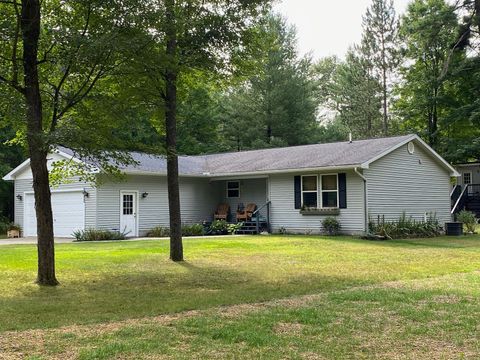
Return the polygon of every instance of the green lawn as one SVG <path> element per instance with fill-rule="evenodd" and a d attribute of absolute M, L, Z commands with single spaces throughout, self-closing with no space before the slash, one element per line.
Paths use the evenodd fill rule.
<path fill-rule="evenodd" d="M 478 358 L 480 351 L 479 327 L 480 323 L 480 236 L 376 242 L 365 241 L 344 237 L 329 238 L 312 236 L 260 236 L 214 239 L 185 239 L 186 262 L 177 264 L 168 261 L 168 241 L 57 244 L 57 273 L 62 285 L 54 289 L 37 287 L 32 281 L 35 277 L 36 249 L 30 245 L 0 246 L 0 348 L 10 357 L 99 359 L 108 358 L 272 358 L 401 358 Z"/>

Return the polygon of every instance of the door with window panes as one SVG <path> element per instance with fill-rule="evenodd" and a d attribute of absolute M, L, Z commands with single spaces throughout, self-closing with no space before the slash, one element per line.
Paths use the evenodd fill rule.
<path fill-rule="evenodd" d="M 134 192 L 122 192 L 120 198 L 120 231 L 126 233 L 126 235 L 132 237 L 137 235 L 137 194 Z"/>

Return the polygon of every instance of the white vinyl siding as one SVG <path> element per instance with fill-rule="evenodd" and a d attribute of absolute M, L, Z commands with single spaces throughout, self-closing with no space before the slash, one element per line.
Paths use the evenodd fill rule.
<path fill-rule="evenodd" d="M 273 232 L 278 232 L 280 228 L 284 228 L 288 231 L 294 233 L 304 233 L 308 232 L 317 233 L 321 232 L 321 222 L 327 215 L 301 215 L 299 209 L 295 209 L 294 174 L 278 174 L 269 176 L 269 195 L 271 202 L 271 224 Z M 340 209 L 340 215 L 334 216 L 341 222 L 341 232 L 349 234 L 356 234 L 364 232 L 364 201 L 363 180 L 352 171 L 344 171 L 346 175 L 347 199 L 347 209 Z M 309 175 L 307 174 L 297 174 L 300 175 Z"/>
<path fill-rule="evenodd" d="M 460 176 L 457 181 L 458 181 L 458 184 L 463 185 L 465 184 L 465 179 L 464 174 L 467 173 L 471 174 L 470 179 L 471 183 L 474 184 L 480 184 L 480 165 L 474 165 L 464 166 L 460 165 L 456 168 L 460 174 Z"/>
<path fill-rule="evenodd" d="M 165 176 L 128 176 L 126 181 L 108 182 L 98 188 L 98 229 L 120 229 L 120 191 L 139 191 L 137 218 L 140 236 L 144 235 L 147 231 L 156 226 L 169 226 L 169 216 L 167 182 Z M 184 224 L 200 223 L 211 220 L 216 207 L 219 196 L 219 189 L 210 183 L 208 179 L 180 178 L 181 219 Z M 147 197 L 142 198 L 141 194 L 145 192 L 149 193 Z"/>
<path fill-rule="evenodd" d="M 88 192 L 89 196 L 84 198 L 85 214 L 85 227 L 95 227 L 97 218 L 96 213 L 96 190 L 91 184 L 75 181 L 71 183 L 59 185 L 58 187 L 52 188 L 52 191 L 61 190 L 69 190 L 82 188 Z M 15 185 L 15 207 L 14 209 L 15 213 L 14 217 L 15 219 L 15 223 L 18 223 L 23 229 L 24 225 L 24 209 L 25 193 L 34 191 L 32 185 L 33 179 L 20 179 L 14 181 Z M 22 201 L 17 198 L 18 194 L 22 196 Z"/>
<path fill-rule="evenodd" d="M 372 163 L 369 169 L 364 170 L 364 174 L 367 179 L 368 207 L 370 218 L 375 219 L 384 215 L 387 221 L 397 221 L 403 212 L 417 220 L 423 220 L 426 213 L 435 213 L 442 223 L 451 220 L 450 211 L 450 175 L 444 167 L 440 166 L 436 160 L 419 146 L 416 147 L 414 154 L 409 154 L 406 144 L 382 158 Z"/>
<path fill-rule="evenodd" d="M 212 186 L 222 189 L 222 196 L 218 197 L 217 199 L 216 206 L 220 203 L 227 203 L 230 207 L 231 221 L 235 221 L 235 216 L 238 206 L 240 203 L 245 206 L 250 203 L 255 203 L 259 208 L 267 202 L 267 178 L 259 178 L 257 179 L 245 179 L 239 180 L 240 190 L 240 198 L 227 198 L 224 190 L 226 186 L 226 181 L 212 181 Z M 263 216 L 267 216 L 264 209 L 260 212 Z"/>

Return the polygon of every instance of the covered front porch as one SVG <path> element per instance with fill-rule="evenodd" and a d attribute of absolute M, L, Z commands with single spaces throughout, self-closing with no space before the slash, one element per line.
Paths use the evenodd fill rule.
<path fill-rule="evenodd" d="M 263 232 L 270 232 L 270 203 L 268 193 L 268 177 L 259 177 L 241 178 L 230 178 L 212 179 L 211 184 L 217 191 L 217 207 L 212 220 L 224 220 L 232 224 L 242 223 L 243 225 L 237 233 L 242 234 L 253 234 Z"/>

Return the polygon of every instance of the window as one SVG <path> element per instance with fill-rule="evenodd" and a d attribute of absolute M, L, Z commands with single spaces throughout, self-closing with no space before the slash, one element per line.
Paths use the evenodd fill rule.
<path fill-rule="evenodd" d="M 240 182 L 238 181 L 228 181 L 227 184 L 227 198 L 239 198 L 240 196 Z"/>
<path fill-rule="evenodd" d="M 415 146 L 413 142 L 409 142 L 407 146 L 408 153 L 412 155 L 415 153 Z"/>
<path fill-rule="evenodd" d="M 318 177 L 315 175 L 310 175 L 308 176 L 302 176 L 302 188 L 301 186 L 302 194 L 302 206 L 312 208 L 318 208 Z"/>
<path fill-rule="evenodd" d="M 472 178 L 472 173 L 470 172 L 464 172 L 463 175 L 463 184 L 466 185 L 471 184 Z"/>
<path fill-rule="evenodd" d="M 322 208 L 338 208 L 338 177 L 336 173 L 332 175 L 321 175 L 321 192 Z"/>
<path fill-rule="evenodd" d="M 124 195 L 123 196 L 123 215 L 132 215 L 133 213 L 133 195 L 131 194 L 126 194 Z"/>
<path fill-rule="evenodd" d="M 308 175 L 302 176 L 301 187 L 301 191 L 302 207 L 313 208 L 339 208 L 339 202 L 338 179 L 338 174 L 331 174 L 327 175 L 321 175 L 319 184 L 317 175 Z"/>

